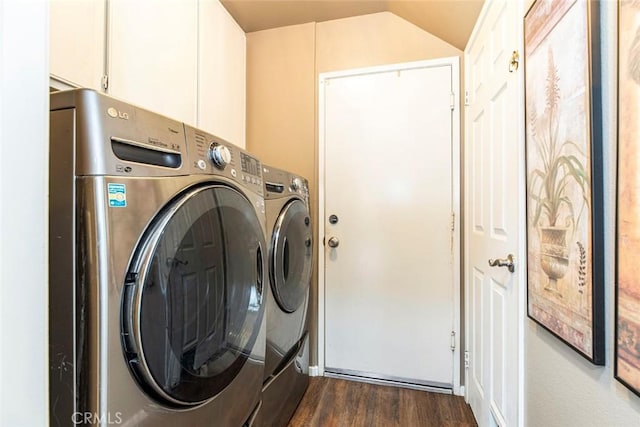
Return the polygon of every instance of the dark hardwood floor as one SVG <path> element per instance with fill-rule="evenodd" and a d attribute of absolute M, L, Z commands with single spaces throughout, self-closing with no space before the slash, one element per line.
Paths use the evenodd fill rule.
<path fill-rule="evenodd" d="M 321 377 L 311 377 L 309 387 L 289 424 L 289 427 L 341 427 L 345 426 L 380 427 L 430 427 L 477 426 L 471 410 L 462 397 L 379 385 Z"/>

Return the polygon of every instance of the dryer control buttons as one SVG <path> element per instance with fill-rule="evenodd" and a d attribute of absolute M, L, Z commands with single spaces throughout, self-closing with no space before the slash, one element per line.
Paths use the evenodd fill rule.
<path fill-rule="evenodd" d="M 206 162 L 203 160 L 201 159 L 197 161 L 197 167 L 202 170 L 205 170 L 206 168 Z"/>
<path fill-rule="evenodd" d="M 212 142 L 209 148 L 209 157 L 216 167 L 223 169 L 231 162 L 231 153 L 229 149 L 225 146 L 215 142 Z"/>

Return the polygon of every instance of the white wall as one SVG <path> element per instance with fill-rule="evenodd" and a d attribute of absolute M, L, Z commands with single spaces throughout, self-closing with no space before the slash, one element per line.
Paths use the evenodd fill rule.
<path fill-rule="evenodd" d="M 47 216 L 48 140 L 49 9 L 47 0 L 0 0 L 0 426 L 39 426 L 47 424 L 48 414 L 47 317 L 47 269 L 46 264 Z"/>
<path fill-rule="evenodd" d="M 640 399 L 613 378 L 614 308 L 615 270 L 615 183 L 616 147 L 617 133 L 616 129 L 617 83 L 616 79 L 617 49 L 616 29 L 617 25 L 617 2 L 603 0 L 601 21 L 603 84 L 604 138 L 605 238 L 605 271 L 606 367 L 596 367 L 528 319 L 525 329 L 525 385 L 526 425 L 531 427 L 538 426 L 550 427 L 555 426 L 640 426 Z"/>

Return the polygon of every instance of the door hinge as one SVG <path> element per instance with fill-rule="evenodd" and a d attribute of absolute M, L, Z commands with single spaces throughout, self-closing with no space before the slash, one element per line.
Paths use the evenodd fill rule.
<path fill-rule="evenodd" d="M 454 110 L 455 108 L 455 93 L 451 93 L 450 96 L 450 106 L 451 110 Z"/>
<path fill-rule="evenodd" d="M 520 60 L 519 56 L 519 52 L 516 50 L 514 50 L 510 61 L 509 64 L 509 72 L 512 73 L 518 70 L 519 66 L 519 60 Z"/>
<path fill-rule="evenodd" d="M 470 356 L 469 351 L 465 351 L 464 354 L 464 366 L 465 368 L 469 368 L 470 366 Z"/>
<path fill-rule="evenodd" d="M 470 94 L 468 90 L 465 90 L 464 99 L 464 105 L 466 106 L 470 106 Z"/>
<path fill-rule="evenodd" d="M 104 91 L 106 91 L 108 88 L 109 82 L 108 75 L 103 75 L 101 79 L 101 86 Z"/>
<path fill-rule="evenodd" d="M 455 351 L 456 345 L 455 339 L 456 335 L 455 331 L 452 331 L 451 334 L 451 350 L 452 352 Z"/>
<path fill-rule="evenodd" d="M 452 232 L 455 231 L 455 212 L 452 212 L 451 215 L 451 230 Z"/>

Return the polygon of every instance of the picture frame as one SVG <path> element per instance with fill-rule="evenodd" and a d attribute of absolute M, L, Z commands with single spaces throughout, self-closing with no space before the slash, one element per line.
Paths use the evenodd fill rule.
<path fill-rule="evenodd" d="M 603 226 L 602 115 L 601 107 L 599 13 L 599 4 L 595 1 L 569 0 L 536 0 L 524 17 L 525 73 L 525 122 L 527 245 L 527 315 L 534 321 L 595 365 L 605 365 Z"/>
<path fill-rule="evenodd" d="M 637 177 L 640 172 L 640 132 L 637 113 L 640 114 L 640 62 L 640 46 L 637 38 L 640 31 L 640 3 L 622 0 L 618 5 L 618 154 L 616 202 L 616 269 L 614 374 L 615 378 L 640 397 L 640 262 L 640 182 Z"/>

